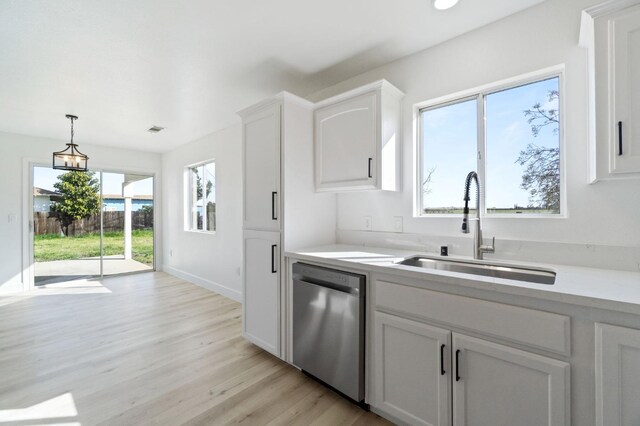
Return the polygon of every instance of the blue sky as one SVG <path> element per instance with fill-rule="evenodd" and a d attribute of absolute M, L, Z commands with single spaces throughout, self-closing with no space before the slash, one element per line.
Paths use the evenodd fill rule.
<path fill-rule="evenodd" d="M 49 167 L 34 167 L 34 186 L 40 188 L 55 191 L 54 184 L 57 180 L 58 176 L 65 172 L 60 170 L 55 170 Z M 122 184 L 124 181 L 124 174 L 119 173 L 103 172 L 103 194 L 122 194 Z M 134 195 L 153 195 L 153 178 L 150 177 L 134 183 Z M 96 173 L 95 177 L 99 178 L 99 173 Z"/>
<path fill-rule="evenodd" d="M 521 177 L 525 167 L 515 163 L 521 151 L 531 142 L 539 146 L 558 147 L 560 137 L 552 132 L 552 126 L 542 129 L 537 137 L 533 136 L 523 111 L 540 102 L 545 109 L 558 107 L 557 102 L 547 103 L 549 90 L 558 90 L 558 77 L 487 95 L 485 101 L 486 161 L 487 166 L 486 181 L 486 208 L 511 208 L 516 204 L 527 207 L 529 197 L 527 192 L 520 188 Z M 429 170 L 434 169 L 430 186 L 431 193 L 424 195 L 424 207 L 432 208 L 445 207 L 462 207 L 465 176 L 472 170 L 477 170 L 477 125 L 476 98 L 467 101 L 427 111 L 422 114 L 423 166 L 423 177 Z"/>

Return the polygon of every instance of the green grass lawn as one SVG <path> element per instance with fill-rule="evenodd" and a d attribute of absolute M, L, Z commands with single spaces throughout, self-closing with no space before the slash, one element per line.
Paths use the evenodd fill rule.
<path fill-rule="evenodd" d="M 35 235 L 34 248 L 35 261 L 40 262 L 60 260 L 71 260 L 75 259 L 100 256 L 100 238 L 99 233 L 91 233 L 86 235 L 71 237 L 64 237 L 52 234 L 40 235 Z M 134 260 L 152 266 L 153 262 L 153 230 L 133 230 L 132 235 L 132 255 Z M 124 239 L 123 232 L 106 232 L 103 239 L 104 256 L 124 255 Z"/>

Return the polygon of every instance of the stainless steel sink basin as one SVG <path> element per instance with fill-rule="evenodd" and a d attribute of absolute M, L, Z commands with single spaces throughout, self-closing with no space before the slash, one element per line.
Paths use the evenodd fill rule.
<path fill-rule="evenodd" d="M 539 269 L 498 265 L 484 262 L 480 263 L 469 262 L 454 260 L 446 260 L 438 258 L 431 258 L 423 256 L 415 256 L 396 263 L 403 265 L 429 269 L 441 270 L 469 274 L 507 279 L 541 284 L 552 285 L 555 283 L 556 272 Z"/>

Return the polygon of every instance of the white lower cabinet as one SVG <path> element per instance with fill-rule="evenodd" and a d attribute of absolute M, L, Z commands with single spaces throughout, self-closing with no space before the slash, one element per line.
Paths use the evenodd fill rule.
<path fill-rule="evenodd" d="M 243 335 L 250 341 L 275 355 L 280 356 L 279 338 L 280 328 L 280 282 L 279 278 L 280 260 L 280 232 L 252 231 L 244 231 L 244 273 L 243 304 Z"/>
<path fill-rule="evenodd" d="M 640 330 L 604 324 L 596 323 L 595 327 L 596 345 L 596 426 L 636 426 L 640 424 Z"/>
<path fill-rule="evenodd" d="M 483 426 L 551 426 L 570 425 L 569 416 L 569 364 L 567 363 L 483 340 L 453 333 L 453 361 L 454 365 L 453 390 L 453 426 Z"/>
<path fill-rule="evenodd" d="M 451 396 L 450 364 L 451 332 L 447 330 L 383 313 L 375 312 L 375 319 L 375 401 L 374 405 L 398 419 L 411 424 L 435 426 L 443 426 L 451 424 Z"/>
<path fill-rule="evenodd" d="M 415 425 L 496 426 L 566 426 L 570 425 L 569 364 L 561 361 L 460 334 L 419 322 L 376 311 L 374 315 L 374 358 L 372 406 L 400 421 Z"/>

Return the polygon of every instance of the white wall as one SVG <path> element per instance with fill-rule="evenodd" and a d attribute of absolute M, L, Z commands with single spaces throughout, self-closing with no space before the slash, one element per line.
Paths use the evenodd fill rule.
<path fill-rule="evenodd" d="M 25 290 L 30 280 L 28 269 L 24 269 L 26 254 L 26 244 L 31 244 L 28 234 L 29 221 L 31 217 L 31 209 L 28 205 L 28 197 L 31 190 L 28 186 L 30 171 L 29 162 L 50 166 L 52 152 L 62 150 L 68 141 L 36 137 L 0 132 L 0 157 L 2 161 L 2 168 L 0 172 L 0 238 L 0 293 Z M 116 150 L 102 146 L 93 146 L 79 141 L 79 149 L 89 156 L 89 168 L 98 168 L 116 171 L 126 171 L 156 174 L 156 201 L 159 205 L 161 190 L 160 182 L 161 158 L 159 154 L 120 149 Z M 160 264 L 160 257 L 162 236 L 160 230 L 156 228 L 156 261 Z M 161 210 L 156 208 L 156 220 L 161 223 Z"/>
<path fill-rule="evenodd" d="M 241 297 L 241 282 L 240 271 L 242 256 L 242 226 L 241 205 L 242 201 L 241 126 L 237 125 L 206 136 L 163 155 L 162 160 L 164 196 L 163 212 L 164 258 L 163 270 L 239 301 Z M 209 160 L 216 160 L 216 214 L 217 228 L 215 233 L 199 233 L 185 230 L 185 167 L 197 163 Z"/>
<path fill-rule="evenodd" d="M 437 245 L 452 244 L 459 247 L 460 218 L 413 218 L 413 108 L 414 104 L 560 64 L 565 64 L 565 145 L 563 155 L 566 162 L 568 217 L 564 219 L 487 218 L 483 220 L 485 237 L 496 236 L 498 246 L 496 256 L 500 256 L 500 241 L 577 243 L 586 246 L 596 245 L 629 247 L 639 254 L 640 236 L 640 199 L 639 180 L 599 182 L 592 185 L 587 184 L 588 173 L 586 52 L 577 45 L 581 10 L 597 1 L 591 0 L 548 0 L 542 4 L 442 44 L 365 73 L 308 97 L 316 101 L 384 77 L 407 94 L 403 104 L 403 189 L 400 193 L 370 192 L 343 194 L 338 197 L 338 229 L 353 242 L 372 237 L 350 232 L 364 230 L 364 216 L 373 216 L 373 231 L 393 231 L 393 216 L 404 216 L 404 233 L 432 236 Z M 471 249 L 470 240 L 461 244 L 468 255 Z M 636 256 L 632 261 L 640 269 L 640 260 Z M 465 176 L 460 176 L 461 196 Z"/>

